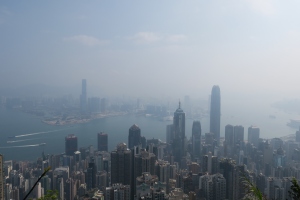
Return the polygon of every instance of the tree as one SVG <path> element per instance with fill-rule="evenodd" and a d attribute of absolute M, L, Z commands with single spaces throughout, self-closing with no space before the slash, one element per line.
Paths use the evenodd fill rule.
<path fill-rule="evenodd" d="M 245 193 L 246 193 L 244 197 L 244 200 L 267 200 L 267 199 L 255 184 L 254 184 L 245 176 L 243 176 L 243 180 L 242 182 L 245 187 Z"/>
<path fill-rule="evenodd" d="M 288 190 L 289 196 L 289 197 L 293 199 L 294 200 L 299 200 L 300 198 L 300 187 L 296 178 L 294 176 L 293 179 L 291 181 L 292 184 L 289 191 Z"/>
<path fill-rule="evenodd" d="M 51 168 L 52 167 L 49 167 L 45 169 L 43 173 L 38 179 L 28 193 L 25 197 L 24 200 L 26 200 L 34 189 L 35 187 L 38 183 L 46 174 Z"/>
<path fill-rule="evenodd" d="M 43 197 L 42 197 L 37 200 L 58 200 L 59 199 L 58 196 L 58 191 L 56 190 L 47 190 L 47 194 Z"/>

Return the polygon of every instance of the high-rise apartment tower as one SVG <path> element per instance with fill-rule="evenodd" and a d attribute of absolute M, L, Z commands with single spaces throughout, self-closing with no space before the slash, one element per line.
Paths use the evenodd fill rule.
<path fill-rule="evenodd" d="M 102 132 L 98 133 L 97 137 L 98 143 L 98 151 L 108 151 L 108 135 L 105 133 Z"/>
<path fill-rule="evenodd" d="M 71 134 L 65 137 L 65 154 L 69 156 L 73 156 L 74 155 L 74 151 L 75 153 L 78 149 L 78 141 L 76 136 L 72 134 Z"/>
<path fill-rule="evenodd" d="M 125 185 L 130 185 L 131 179 L 130 177 L 132 176 L 131 171 L 131 150 L 128 149 L 126 144 L 125 143 L 122 143 L 118 144 L 117 149 L 111 152 L 111 184 L 120 183 L 124 184 Z"/>
<path fill-rule="evenodd" d="M 254 126 L 250 126 L 248 129 L 248 142 L 252 143 L 256 146 L 258 146 L 260 134 L 260 129 L 258 127 Z"/>

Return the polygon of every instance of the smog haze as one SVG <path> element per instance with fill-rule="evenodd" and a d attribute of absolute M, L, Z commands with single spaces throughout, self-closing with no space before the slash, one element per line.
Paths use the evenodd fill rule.
<path fill-rule="evenodd" d="M 298 9 L 300 2 L 296 1 L 287 2 L 266 0 L 236 1 L 148 1 L 124 2 L 102 1 L 84 2 L 80 1 L 48 2 L 25 1 L 17 3 L 9 1 L 2 1 L 0 7 L 0 42 L 1 76 L 0 83 L 2 91 L 26 88 L 38 88 L 42 91 L 49 90 L 80 94 L 80 79 L 88 79 L 89 95 L 127 95 L 137 97 L 171 97 L 177 99 L 185 94 L 206 99 L 213 85 L 220 85 L 223 99 L 230 101 L 231 97 L 248 99 L 253 98 L 280 100 L 286 98 L 299 98 L 298 89 L 299 60 L 298 56 L 300 39 L 299 16 Z"/>

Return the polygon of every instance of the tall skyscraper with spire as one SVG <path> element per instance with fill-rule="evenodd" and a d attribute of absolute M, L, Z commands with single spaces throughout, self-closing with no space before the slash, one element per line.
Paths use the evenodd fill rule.
<path fill-rule="evenodd" d="M 210 112 L 210 132 L 214 133 L 215 139 L 216 139 L 218 144 L 219 144 L 220 140 L 220 127 L 221 109 L 221 101 L 220 90 L 219 86 L 215 85 L 214 85 L 212 89 L 211 95 Z"/>
<path fill-rule="evenodd" d="M 179 105 L 178 109 L 174 112 L 173 123 L 174 131 L 173 148 L 173 154 L 176 162 L 180 163 L 181 162 L 181 158 L 185 156 L 186 149 L 185 148 L 185 114 L 183 110 L 181 108 L 181 104 L 179 100 Z"/>
<path fill-rule="evenodd" d="M 179 105 L 178 109 L 174 112 L 173 122 L 175 134 L 175 139 L 176 137 L 185 138 L 185 114 L 183 110 L 181 108 L 181 103 L 179 100 Z"/>

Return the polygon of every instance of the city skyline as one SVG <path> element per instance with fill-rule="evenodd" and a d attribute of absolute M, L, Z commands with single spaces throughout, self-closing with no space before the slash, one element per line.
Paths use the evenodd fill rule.
<path fill-rule="evenodd" d="M 300 193 L 297 189 L 300 182 L 300 122 L 299 65 L 300 39 L 299 13 L 300 1 L 264 0 L 229 1 L 218 0 L 210 1 L 200 0 L 184 1 L 176 0 L 154 1 L 59 1 L 23 1 L 17 3 L 6 0 L 0 2 L 0 163 L 0 200 L 41 199 L 48 193 L 59 200 L 230 200 L 253 199 L 255 194 L 267 200 L 295 200 L 290 194 Z"/>
<path fill-rule="evenodd" d="M 46 176 L 42 182 L 38 184 L 37 189 L 33 192 L 32 197 L 41 197 L 44 193 L 43 188 L 52 188 L 57 190 L 61 198 L 71 199 L 95 188 L 99 188 L 94 195 L 111 199 L 116 195 L 111 193 L 111 188 L 118 189 L 124 200 L 148 196 L 152 198 L 156 195 L 161 195 L 163 199 L 173 200 L 173 193 L 179 193 L 182 199 L 188 199 L 189 194 L 198 198 L 205 197 L 210 200 L 241 199 L 246 195 L 245 190 L 242 186 L 242 179 L 245 175 L 256 183 L 260 190 L 269 198 L 280 196 L 288 198 L 287 193 L 290 187 L 293 174 L 297 172 L 298 167 L 288 163 L 290 161 L 299 162 L 300 158 L 297 154 L 299 150 L 299 131 L 295 132 L 293 136 L 282 138 L 273 138 L 269 141 L 259 138 L 259 127 L 252 126 L 248 127 L 248 137 L 252 141 L 245 141 L 244 127 L 240 125 L 225 125 L 225 142 L 218 144 L 213 133 L 206 133 L 201 140 L 201 150 L 197 152 L 187 146 L 183 146 L 184 150 L 177 155 L 178 151 L 174 148 L 173 144 L 177 145 L 176 137 L 181 147 L 182 137 L 189 145 L 194 146 L 194 137 L 186 140 L 185 136 L 180 130 L 180 119 L 184 119 L 184 112 L 181 108 L 179 102 L 179 106 L 174 113 L 174 139 L 170 144 L 154 139 L 148 139 L 144 145 L 139 139 L 129 150 L 126 143 L 120 142 L 112 152 L 94 150 L 93 146 L 77 148 L 77 137 L 69 134 L 65 139 L 66 152 L 56 155 L 43 153 L 41 168 L 54 165 L 55 169 L 52 176 Z M 12 185 L 15 188 L 6 190 L 4 194 L 17 199 L 26 194 L 27 190 L 23 191 L 16 187 L 17 182 L 12 182 L 5 187 Z M 5 161 L 3 165 L 5 169 L 3 173 L 8 173 L 12 181 L 17 176 L 23 178 L 22 173 L 18 175 L 18 170 L 7 171 L 7 167 L 16 168 L 11 161 Z M 199 121 L 193 121 L 193 135 L 201 135 L 201 125 Z M 131 136 L 133 131 L 140 138 L 141 129 L 135 124 L 129 128 L 128 136 Z M 85 184 L 79 187 L 75 186 L 77 181 L 82 181 L 80 176 L 85 176 Z M 103 144 L 107 143 L 107 134 L 101 133 L 93 133 L 102 136 Z M 286 167 L 293 167 L 285 172 L 281 169 Z M 258 156 L 263 156 L 263 160 L 254 160 Z M 181 177 L 182 181 L 177 182 L 176 176 Z M 274 188 L 280 188 L 280 191 L 274 192 Z M 164 134 L 168 135 L 168 128 Z M 255 151 L 259 148 L 263 151 Z M 190 157 L 182 153 L 186 152 Z M 49 185 L 53 180 L 53 186 Z M 173 148 L 167 147 L 172 144 Z M 200 153 L 200 160 L 197 154 Z M 255 171 L 260 171 L 260 175 Z M 71 139 L 71 142 L 66 142 Z"/>

